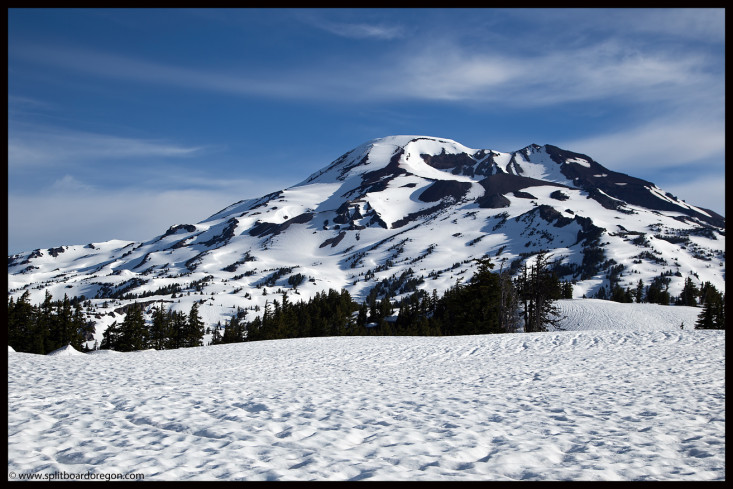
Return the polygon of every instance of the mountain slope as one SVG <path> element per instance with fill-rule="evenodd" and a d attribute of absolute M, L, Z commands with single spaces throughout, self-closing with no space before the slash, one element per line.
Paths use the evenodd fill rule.
<path fill-rule="evenodd" d="M 546 248 L 559 263 L 561 278 L 576 281 L 575 297 L 592 296 L 612 278 L 625 287 L 634 287 L 641 278 L 647 286 L 655 276 L 668 275 L 670 294 L 678 295 L 687 276 L 698 284 L 708 281 L 724 291 L 725 218 L 715 213 L 686 203 L 646 181 L 606 169 L 590 157 L 551 146 L 531 145 L 513 153 L 468 148 L 452 140 L 420 136 L 393 136 L 370 141 L 351 150 L 295 186 L 254 199 L 240 201 L 195 224 L 180 224 L 145 242 L 110 241 L 27 252 L 8 257 L 9 293 L 16 297 L 29 289 L 33 303 L 41 302 L 46 289 L 57 299 L 65 294 L 93 299 L 100 330 L 120 316 L 123 306 L 135 300 L 151 305 L 155 300 L 187 312 L 193 301 L 203 301 L 200 311 L 209 325 L 227 319 L 236 307 L 262 308 L 275 292 L 287 291 L 296 302 L 324 290 L 346 288 L 356 299 L 363 299 L 376 285 L 401 295 L 417 288 L 442 291 L 472 275 L 471 259 L 487 255 L 499 266 L 516 271 L 534 254 Z"/>

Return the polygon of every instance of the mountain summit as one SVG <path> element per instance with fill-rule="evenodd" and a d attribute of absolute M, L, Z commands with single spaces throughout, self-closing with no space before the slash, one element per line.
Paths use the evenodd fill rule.
<path fill-rule="evenodd" d="M 347 152 L 297 185 L 254 199 L 239 201 L 196 224 L 178 224 L 146 242 L 110 241 L 32 251 L 9 256 L 9 293 L 16 297 L 29 289 L 32 303 L 42 302 L 46 289 L 55 297 L 82 296 L 108 308 L 97 320 L 107 325 L 133 300 L 149 303 L 165 301 L 182 310 L 201 300 L 201 314 L 209 324 L 228 318 L 236 307 L 251 309 L 264 307 L 270 293 L 290 291 L 304 299 L 320 291 L 345 288 L 359 301 L 370 293 L 402 295 L 418 288 L 442 291 L 471 276 L 472 259 L 489 255 L 496 265 L 515 272 L 539 250 L 549 250 L 560 278 L 575 281 L 575 297 L 592 296 L 612 282 L 629 288 L 664 276 L 671 295 L 679 294 L 687 277 L 699 284 L 707 281 L 724 291 L 725 218 L 712 211 L 686 203 L 647 181 L 609 170 L 590 157 L 550 145 L 531 145 L 510 153 L 486 149 L 472 149 L 450 139 L 419 136 L 391 136 L 367 142 Z"/>

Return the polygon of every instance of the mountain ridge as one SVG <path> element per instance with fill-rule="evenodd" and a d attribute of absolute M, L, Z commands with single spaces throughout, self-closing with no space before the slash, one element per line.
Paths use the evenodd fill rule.
<path fill-rule="evenodd" d="M 321 290 L 346 288 L 358 301 L 385 280 L 398 295 L 417 288 L 445 290 L 459 279 L 469 279 L 472 259 L 485 256 L 514 271 L 540 250 L 550 250 L 563 279 L 576 281 L 576 296 L 593 296 L 612 281 L 630 287 L 641 278 L 647 285 L 654 277 L 667 275 L 671 294 L 678 293 L 687 277 L 724 289 L 725 218 L 712 211 L 691 205 L 656 187 L 653 183 L 605 168 L 589 156 L 550 145 L 531 144 L 511 153 L 469 148 L 451 139 L 404 135 L 374 139 L 357 146 L 294 186 L 256 198 L 238 201 L 195 224 L 177 224 L 145 242 L 110 241 L 29 251 L 9 256 L 9 294 L 17 297 L 27 289 L 38 303 L 47 289 L 54 296 L 83 296 L 101 305 L 105 300 L 123 301 L 122 297 L 170 299 L 168 291 L 175 285 L 188 294 L 176 308 L 208 295 L 200 309 L 210 324 L 225 320 L 235 307 L 261 308 L 269 298 L 265 294 L 278 290 L 305 298 Z M 287 281 L 297 273 L 307 279 L 295 288 Z M 105 325 L 110 321 L 112 309 L 101 314 Z"/>

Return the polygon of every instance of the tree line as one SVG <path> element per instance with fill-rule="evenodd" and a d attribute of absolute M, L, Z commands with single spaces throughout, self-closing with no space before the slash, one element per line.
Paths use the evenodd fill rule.
<path fill-rule="evenodd" d="M 572 298 L 572 283 L 560 281 L 546 252 L 539 252 L 530 266 L 526 262 L 513 279 L 509 270 L 494 271 L 495 265 L 487 258 L 475 259 L 475 273 L 467 283 L 458 282 L 440 297 L 434 289 L 432 294 L 419 289 L 397 301 L 387 293 L 379 300 L 377 294 L 369 294 L 362 304 L 355 302 L 346 290 L 320 292 L 307 301 L 291 302 L 285 292 L 281 298 L 266 302 L 263 313 L 247 321 L 247 311 L 239 308 L 223 327 L 216 325 L 213 329 L 212 344 L 304 337 L 359 335 L 420 335 L 441 336 L 504 333 L 545 331 L 557 326 L 560 320 L 557 299 Z M 67 345 L 86 352 L 86 341 L 94 332 L 94 323 L 85 320 L 78 300 L 72 309 L 73 300 L 52 301 L 49 292 L 41 305 L 31 306 L 27 290 L 16 302 L 10 297 L 8 305 L 9 344 L 17 351 L 44 354 Z M 162 305 L 153 306 L 151 321 L 145 321 L 142 305 L 135 303 L 128 306 L 124 320 L 108 327 L 98 348 L 125 351 L 149 349 L 171 349 L 203 345 L 205 326 L 200 316 L 198 303 L 193 304 L 189 313 L 164 309 Z M 695 325 L 696 329 L 724 329 L 724 295 L 708 282 L 697 288 L 689 278 L 677 302 L 683 305 L 696 305 L 699 299 L 702 310 Z M 628 303 L 639 297 L 640 283 Z"/>
<path fill-rule="evenodd" d="M 95 331 L 94 323 L 85 319 L 80 301 L 76 301 L 72 307 L 72 302 L 65 293 L 63 300 L 54 301 L 47 290 L 43 303 L 36 305 L 31 305 L 29 292 L 25 291 L 23 295 L 15 302 L 11 296 L 8 302 L 8 344 L 16 351 L 42 354 L 46 354 L 65 346 L 70 345 L 79 350 L 83 350 L 87 340 L 91 337 Z"/>
<path fill-rule="evenodd" d="M 95 326 L 93 322 L 85 319 L 81 303 L 77 301 L 72 310 L 72 301 L 65 295 L 63 300 L 52 301 L 51 296 L 47 291 L 43 304 L 37 305 L 30 304 L 28 290 L 15 302 L 11 296 L 8 302 L 8 343 L 15 351 L 42 354 L 46 354 L 68 345 L 83 352 L 99 348 L 120 351 L 129 351 L 149 349 L 170 349 L 203 345 L 204 325 L 198 311 L 198 304 L 194 303 L 188 315 L 179 311 L 165 310 L 161 304 L 153 308 L 152 321 L 147 325 L 143 312 L 142 304 L 134 303 L 126 307 L 126 315 L 121 323 L 113 322 L 104 333 L 102 343 L 88 349 L 87 344 L 93 337 Z"/>
<path fill-rule="evenodd" d="M 545 252 L 539 254 L 531 266 L 525 265 L 519 277 L 513 281 L 508 270 L 492 271 L 494 265 L 488 258 L 476 259 L 476 272 L 467 283 L 457 283 L 440 297 L 435 290 L 430 294 L 421 289 L 397 301 L 388 295 L 378 300 L 376 294 L 369 294 L 367 300 L 360 304 L 355 303 L 346 290 L 319 293 L 306 302 L 291 303 L 285 293 L 280 300 L 268 301 L 262 315 L 247 322 L 245 310 L 239 309 L 221 331 L 217 326 L 213 333 L 212 344 L 304 337 L 355 335 L 427 335 L 436 336 L 505 333 L 516 332 L 522 323 L 526 332 L 544 331 L 559 321 L 555 300 L 572 297 L 572 284 L 560 281 L 552 269 Z"/>
<path fill-rule="evenodd" d="M 181 311 L 165 310 L 161 304 L 153 307 L 151 324 L 147 326 L 141 305 L 135 303 L 128 307 L 124 320 L 118 325 L 116 321 L 103 333 L 103 340 L 99 349 L 109 349 L 119 351 L 130 351 L 150 349 L 158 350 L 202 346 L 205 331 L 203 322 L 200 316 L 198 303 L 194 302 L 188 315 Z"/>

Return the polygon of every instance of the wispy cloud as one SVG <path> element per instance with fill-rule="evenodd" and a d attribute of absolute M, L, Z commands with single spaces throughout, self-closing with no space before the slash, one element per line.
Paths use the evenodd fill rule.
<path fill-rule="evenodd" d="M 341 37 L 356 39 L 392 40 L 404 37 L 406 33 L 404 26 L 380 22 L 376 23 L 350 22 L 340 22 L 329 20 L 323 17 L 310 12 L 309 14 L 301 16 L 301 19 L 313 26 Z"/>
<path fill-rule="evenodd" d="M 689 180 L 683 183 L 677 181 L 667 183 L 662 185 L 663 189 L 684 200 L 688 203 L 696 206 L 712 210 L 722 215 L 725 215 L 725 179 L 721 177 L 712 177 L 705 176 Z"/>
<path fill-rule="evenodd" d="M 51 186 L 51 191 L 63 194 L 77 192 L 88 192 L 94 190 L 93 186 L 83 183 L 73 176 L 66 174 L 62 178 L 55 180 Z"/>
<path fill-rule="evenodd" d="M 710 75 L 706 70 L 708 61 L 690 53 L 638 52 L 616 41 L 610 41 L 586 47 L 556 50 L 541 54 L 518 56 L 510 56 L 488 49 L 474 49 L 448 41 L 436 40 L 394 62 L 383 74 L 390 82 L 371 84 L 374 92 L 397 97 L 440 100 L 458 100 L 495 103 L 507 106 L 543 106 L 572 102 L 621 98 L 630 101 L 673 100 L 695 89 L 713 90 L 713 95 L 723 93 L 723 84 L 720 77 Z"/>
<path fill-rule="evenodd" d="M 66 162 L 82 162 L 91 160 L 150 157 L 181 158 L 200 154 L 205 148 L 198 146 L 185 146 L 163 141 L 123 137 L 48 127 L 20 125 L 12 125 L 8 132 L 8 163 L 10 168 L 22 168 L 55 165 Z"/>
<path fill-rule="evenodd" d="M 574 102 L 620 98 L 630 101 L 672 101 L 695 91 L 723 93 L 722 75 L 710 72 L 720 60 L 712 60 L 691 51 L 652 49 L 640 49 L 618 38 L 602 40 L 581 46 L 564 46 L 539 53 L 511 54 L 495 43 L 463 42 L 454 37 L 434 35 L 428 38 L 412 39 L 388 51 L 378 52 L 369 61 L 362 58 L 323 61 L 256 72 L 172 65 L 162 62 L 67 46 L 43 46 L 26 44 L 12 47 L 10 55 L 95 76 L 240 95 L 323 101 L 384 102 L 397 100 L 458 101 L 500 104 L 504 106 L 532 107 Z M 335 22 L 312 16 L 314 24 L 342 36 L 397 38 L 401 28 L 394 26 Z"/>
<path fill-rule="evenodd" d="M 698 9 L 686 8 L 675 9 L 665 8 L 655 9 L 611 9 L 603 12 L 606 21 L 595 27 L 602 30 L 610 28 L 618 32 L 622 30 L 628 33 L 647 34 L 663 34 L 678 39 L 696 40 L 709 43 L 717 43 L 725 41 L 725 9 L 721 8 Z"/>
<path fill-rule="evenodd" d="M 8 97 L 8 107 L 9 111 L 20 111 L 28 109 L 53 109 L 55 105 L 35 98 L 9 94 Z"/>
<path fill-rule="evenodd" d="M 263 78 L 242 73 L 227 73 L 181 66 L 84 48 L 69 46 L 54 46 L 30 44 L 13 46 L 10 54 L 33 62 L 100 77 L 196 89 L 237 94 L 277 96 L 285 94 L 294 87 L 290 82 L 280 83 L 276 77 Z"/>
<path fill-rule="evenodd" d="M 651 121 L 625 130 L 560 142 L 558 144 L 578 152 L 586 153 L 606 166 L 617 171 L 628 172 L 638 171 L 639 167 L 649 170 L 667 168 L 718 157 L 722 164 L 725 153 L 725 131 L 723 121 L 699 120 L 679 118 L 670 118 Z"/>

